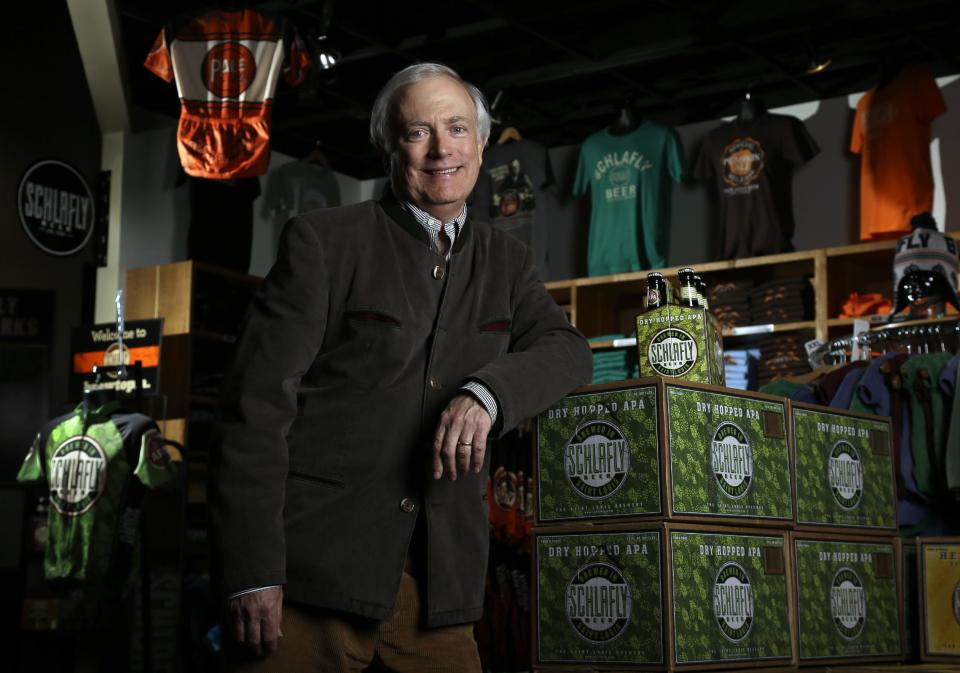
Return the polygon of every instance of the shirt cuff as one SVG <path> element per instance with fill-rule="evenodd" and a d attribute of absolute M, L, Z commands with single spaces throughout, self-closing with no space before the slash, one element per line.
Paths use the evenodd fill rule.
<path fill-rule="evenodd" d="M 496 423 L 498 412 L 497 404 L 495 398 L 488 388 L 483 384 L 477 381 L 469 381 L 460 388 L 477 398 L 486 409 L 491 419 L 491 426 Z"/>
<path fill-rule="evenodd" d="M 244 595 L 251 593 L 262 591 L 267 589 L 276 588 L 280 587 L 282 585 L 273 585 L 269 586 L 247 589 L 227 595 L 228 600 Z"/>

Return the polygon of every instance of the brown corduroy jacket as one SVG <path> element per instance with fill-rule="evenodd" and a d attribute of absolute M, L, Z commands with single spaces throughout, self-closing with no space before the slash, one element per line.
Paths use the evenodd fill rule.
<path fill-rule="evenodd" d="M 474 621 L 481 616 L 489 537 L 484 494 L 487 472 L 436 481 L 431 476 L 431 439 L 442 410 L 466 380 L 479 380 L 493 392 L 499 404 L 498 432 L 506 431 L 591 379 L 591 355 L 585 341 L 544 289 L 525 246 L 486 224 L 468 220 L 456 240 L 448 266 L 432 248 L 424 231 L 393 199 L 386 200 L 312 212 L 290 221 L 282 239 L 278 258 L 254 300 L 239 341 L 235 363 L 226 378 L 218 426 L 211 508 L 215 548 L 225 593 L 278 584 L 285 584 L 285 599 L 340 610 L 380 620 L 389 619 L 417 517 L 426 517 L 427 549 L 425 566 L 427 619 L 434 626 Z"/>

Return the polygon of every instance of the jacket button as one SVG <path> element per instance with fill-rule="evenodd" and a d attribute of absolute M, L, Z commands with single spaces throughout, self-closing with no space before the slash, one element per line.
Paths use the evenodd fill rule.
<path fill-rule="evenodd" d="M 399 504 L 400 509 L 405 513 L 410 513 L 414 511 L 416 507 L 415 502 L 409 498 L 403 498 Z"/>
<path fill-rule="evenodd" d="M 430 387 L 434 390 L 440 390 L 442 386 L 441 382 L 436 377 L 431 377 L 430 382 Z"/>
<path fill-rule="evenodd" d="M 444 268 L 438 265 L 433 268 L 432 274 L 434 279 L 441 280 L 444 278 L 445 272 Z"/>

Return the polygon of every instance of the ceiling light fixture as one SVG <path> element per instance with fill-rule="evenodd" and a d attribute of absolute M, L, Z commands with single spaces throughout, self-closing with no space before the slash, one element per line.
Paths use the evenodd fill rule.
<path fill-rule="evenodd" d="M 821 54 L 820 50 L 816 48 L 808 36 L 805 40 L 807 56 L 807 63 L 805 73 L 809 75 L 821 73 L 829 67 L 832 62 L 832 58 L 821 58 Z"/>
<path fill-rule="evenodd" d="M 832 59 L 827 58 L 822 60 L 811 59 L 808 63 L 806 70 L 806 74 L 815 74 L 825 71 L 832 63 Z"/>
<path fill-rule="evenodd" d="M 327 37 L 324 33 L 317 38 L 318 45 L 316 53 L 317 67 L 322 70 L 327 70 L 335 66 L 342 56 L 338 50 L 331 48 L 327 42 Z"/>

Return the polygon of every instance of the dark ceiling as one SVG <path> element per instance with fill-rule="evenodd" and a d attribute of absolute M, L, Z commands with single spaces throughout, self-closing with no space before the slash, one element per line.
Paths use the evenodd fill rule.
<path fill-rule="evenodd" d="M 748 89 L 769 108 L 865 90 L 875 83 L 882 63 L 926 65 L 938 75 L 960 72 L 960 3 L 955 0 L 859 0 L 844 2 L 821 0 L 738 0 L 687 2 L 660 0 L 595 0 L 575 3 L 461 0 L 455 3 L 366 2 L 362 0 L 275 0 L 258 2 L 213 3 L 222 8 L 248 7 L 285 14 L 311 46 L 322 33 L 343 56 L 333 70 L 314 72 L 305 85 L 295 90 L 281 85 L 275 97 L 273 148 L 293 156 L 304 156 L 318 143 L 336 170 L 362 179 L 382 175 L 381 162 L 367 142 L 368 110 L 378 89 L 394 71 L 415 61 L 436 60 L 449 64 L 496 102 L 494 117 L 549 146 L 576 143 L 614 120 L 627 99 L 645 116 L 674 125 L 732 115 Z M 180 113 L 175 89 L 144 69 L 142 62 L 163 24 L 178 13 L 203 11 L 211 2 L 117 0 L 131 101 L 137 107 L 174 118 Z M 820 74 L 806 74 L 810 61 L 830 59 L 833 63 Z"/>

